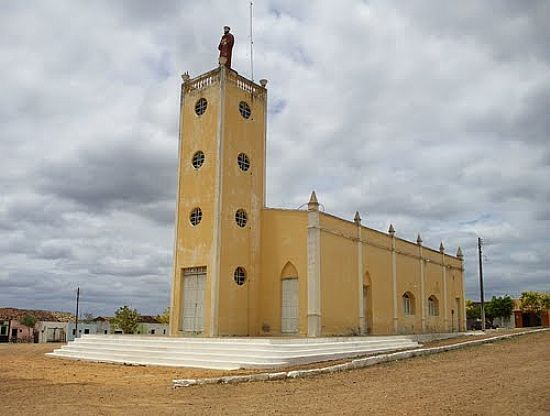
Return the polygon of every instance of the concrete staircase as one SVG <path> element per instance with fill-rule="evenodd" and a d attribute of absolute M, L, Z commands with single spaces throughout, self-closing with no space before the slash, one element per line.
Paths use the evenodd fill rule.
<path fill-rule="evenodd" d="M 377 353 L 414 348 L 419 346 L 412 336 L 361 337 L 307 338 L 177 338 L 125 335 L 97 335 L 87 334 L 45 355 L 62 358 L 102 362 L 122 363 L 138 365 L 150 365 L 232 370 L 243 368 L 257 368 L 262 369 L 286 367 L 292 365 L 340 359 Z"/>

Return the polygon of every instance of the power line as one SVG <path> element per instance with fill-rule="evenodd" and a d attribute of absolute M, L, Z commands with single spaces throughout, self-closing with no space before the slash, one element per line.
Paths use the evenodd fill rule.
<path fill-rule="evenodd" d="M 480 289 L 480 296 L 481 310 L 482 330 L 485 331 L 485 319 L 484 298 L 483 275 L 483 268 L 482 266 L 483 262 L 482 257 L 483 259 L 482 248 L 482 240 L 479 236 L 478 239 L 478 245 L 479 263 L 479 267 Z"/>

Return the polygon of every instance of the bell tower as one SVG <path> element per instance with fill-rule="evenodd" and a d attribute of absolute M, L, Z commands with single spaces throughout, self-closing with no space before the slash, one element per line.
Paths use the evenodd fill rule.
<path fill-rule="evenodd" d="M 255 335 L 258 331 L 256 323 L 258 313 L 257 296 L 260 271 L 260 225 L 262 209 L 265 205 L 265 165 L 267 98 L 266 81 L 262 80 L 259 85 L 241 76 L 226 66 L 220 67 L 192 79 L 185 73 L 181 89 L 178 176 L 175 239 L 171 293 L 170 335 L 174 336 L 197 335 L 208 336 L 231 335 Z"/>

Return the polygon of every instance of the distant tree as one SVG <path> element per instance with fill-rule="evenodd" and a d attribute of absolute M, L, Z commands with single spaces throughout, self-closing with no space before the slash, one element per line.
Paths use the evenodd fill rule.
<path fill-rule="evenodd" d="M 156 316 L 156 318 L 160 323 L 165 324 L 169 324 L 170 316 L 170 307 L 166 307 L 163 313 L 159 315 Z"/>
<path fill-rule="evenodd" d="M 481 315 L 481 309 L 480 305 L 476 305 L 470 300 L 466 300 L 466 314 L 468 319 L 480 319 Z"/>
<path fill-rule="evenodd" d="M 117 328 L 121 329 L 125 334 L 131 334 L 135 332 L 138 325 L 139 314 L 136 309 L 131 309 L 127 305 L 120 307 L 115 313 L 115 317 L 111 318 L 110 323 Z"/>
<path fill-rule="evenodd" d="M 89 312 L 85 312 L 82 316 L 83 316 L 83 319 L 81 319 L 85 322 L 91 322 L 94 318 L 93 314 Z"/>
<path fill-rule="evenodd" d="M 544 293 L 543 292 L 541 302 L 542 304 L 542 308 L 545 309 L 550 309 L 550 293 Z"/>
<path fill-rule="evenodd" d="M 521 293 L 520 302 L 520 309 L 524 312 L 531 312 L 539 315 L 543 308 L 543 304 L 544 298 L 543 294 L 533 291 L 530 291 Z"/>
<path fill-rule="evenodd" d="M 33 315 L 26 315 L 21 318 L 20 323 L 30 328 L 34 328 L 35 324 L 36 326 L 37 318 Z"/>
<path fill-rule="evenodd" d="M 511 297 L 507 295 L 501 297 L 497 297 L 493 296 L 490 302 L 486 305 L 486 315 L 488 319 L 492 320 L 498 318 L 509 319 L 513 311 L 514 306 L 513 301 Z"/>

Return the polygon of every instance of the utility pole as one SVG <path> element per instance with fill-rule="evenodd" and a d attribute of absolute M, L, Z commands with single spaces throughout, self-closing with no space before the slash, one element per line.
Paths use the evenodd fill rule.
<path fill-rule="evenodd" d="M 76 306 L 76 311 L 75 330 L 75 340 L 78 336 L 78 325 L 79 307 L 79 287 L 77 287 L 77 291 Z"/>
<path fill-rule="evenodd" d="M 479 267 L 480 289 L 481 312 L 482 327 L 481 325 L 481 327 L 484 332 L 486 328 L 485 321 L 484 296 L 483 277 L 482 254 L 482 240 L 479 236 L 478 239 L 478 245 L 479 263 Z"/>

